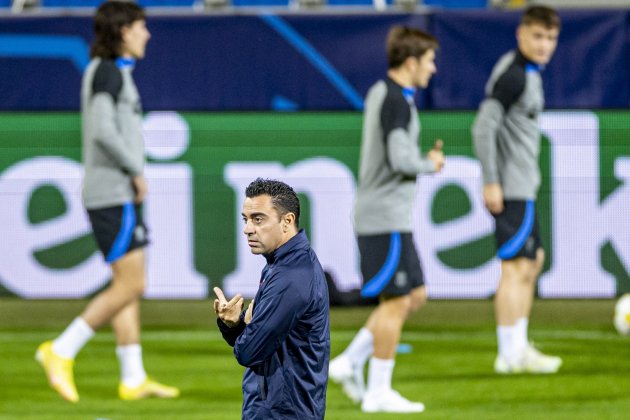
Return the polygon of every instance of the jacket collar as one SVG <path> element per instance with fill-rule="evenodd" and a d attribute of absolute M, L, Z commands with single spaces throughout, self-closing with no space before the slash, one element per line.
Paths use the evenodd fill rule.
<path fill-rule="evenodd" d="M 309 247 L 309 243 L 304 229 L 300 229 L 297 234 L 290 239 L 285 243 L 271 253 L 269 254 L 263 254 L 268 264 L 272 264 L 277 261 L 299 249 L 304 249 Z"/>

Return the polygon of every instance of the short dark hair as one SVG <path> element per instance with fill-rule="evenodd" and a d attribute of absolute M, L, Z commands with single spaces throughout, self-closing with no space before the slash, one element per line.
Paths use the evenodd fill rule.
<path fill-rule="evenodd" d="M 94 28 L 95 40 L 91 49 L 91 57 L 98 57 L 110 59 L 117 58 L 120 54 L 122 39 L 121 31 L 123 27 L 128 26 L 139 20 L 145 20 L 145 13 L 143 9 L 134 2 L 121 0 L 110 0 L 105 2 L 98 8 L 94 18 Z"/>
<path fill-rule="evenodd" d="M 249 184 L 245 191 L 245 196 L 251 198 L 263 195 L 270 195 L 272 204 L 276 209 L 281 217 L 290 212 L 295 214 L 295 225 L 299 228 L 300 206 L 299 199 L 292 187 L 280 181 L 276 180 L 258 178 Z"/>
<path fill-rule="evenodd" d="M 389 69 L 400 67 L 406 59 L 410 57 L 421 57 L 430 49 L 436 50 L 439 44 L 436 38 L 427 33 L 417 29 L 404 26 L 395 26 L 390 29 L 387 38 L 387 50 Z"/>
<path fill-rule="evenodd" d="M 543 26 L 548 29 L 560 28 L 561 24 L 559 16 L 555 9 L 545 6 L 540 5 L 527 8 L 522 16 L 521 24 L 525 25 L 538 24 Z"/>

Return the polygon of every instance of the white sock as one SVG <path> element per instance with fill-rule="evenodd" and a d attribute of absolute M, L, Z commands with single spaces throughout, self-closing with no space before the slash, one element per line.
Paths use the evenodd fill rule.
<path fill-rule="evenodd" d="M 503 326 L 499 325 L 497 328 L 498 350 L 499 355 L 503 358 L 509 360 L 514 360 L 516 352 L 514 343 L 515 345 L 516 326 Z"/>
<path fill-rule="evenodd" d="M 142 351 L 140 344 L 131 344 L 133 345 L 117 346 L 116 349 L 116 353 L 120 364 L 121 382 L 126 386 L 134 388 L 142 384 L 146 380 L 147 376 L 143 366 Z"/>
<path fill-rule="evenodd" d="M 62 357 L 69 359 L 74 359 L 76 355 L 95 334 L 94 330 L 80 317 L 76 317 L 72 322 L 64 331 L 62 334 L 53 341 L 52 348 L 53 352 Z"/>
<path fill-rule="evenodd" d="M 526 347 L 529 343 L 528 338 L 528 331 L 527 333 L 528 325 L 528 319 L 523 317 L 518 319 L 515 325 L 515 330 L 514 343 L 515 351 L 520 351 Z"/>
<path fill-rule="evenodd" d="M 380 359 L 373 357 L 369 361 L 368 382 L 367 393 L 376 393 L 391 389 L 391 383 L 393 371 L 395 363 L 395 359 Z"/>
<path fill-rule="evenodd" d="M 354 367 L 363 369 L 366 362 L 373 352 L 373 335 L 369 329 L 363 327 L 357 333 L 347 348 L 343 351 L 342 355 L 350 360 Z"/>

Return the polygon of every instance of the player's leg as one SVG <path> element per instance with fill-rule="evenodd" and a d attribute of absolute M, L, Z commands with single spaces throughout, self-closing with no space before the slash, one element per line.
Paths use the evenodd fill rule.
<path fill-rule="evenodd" d="M 517 316 L 515 326 L 516 328 L 515 333 L 518 341 L 527 345 L 529 344 L 528 331 L 529 319 L 534 298 L 535 290 L 537 279 L 542 269 L 544 262 L 544 251 L 542 248 L 538 248 L 536 252 L 536 256 L 535 260 L 524 259 L 527 263 L 527 267 L 524 280 L 524 289 L 522 293 L 522 305 Z"/>
<path fill-rule="evenodd" d="M 527 342 L 517 332 L 517 322 L 524 312 L 526 304 L 525 297 L 529 291 L 526 279 L 530 263 L 527 259 L 521 258 L 501 262 L 501 277 L 494 301 L 497 326 L 498 354 L 495 369 L 500 373 L 507 373 L 511 371 L 520 371 L 521 357 Z"/>
<path fill-rule="evenodd" d="M 529 319 L 533 302 L 537 281 L 543 267 L 545 258 L 545 254 L 543 248 L 538 248 L 536 252 L 536 259 L 530 262 L 526 275 L 525 282 L 528 290 L 524 297 L 524 302 L 522 314 L 519 314 L 519 319 L 522 318 Z"/>
<path fill-rule="evenodd" d="M 410 294 L 411 301 L 410 308 L 410 313 L 417 312 L 420 308 L 426 304 L 427 300 L 427 294 L 425 285 L 420 287 L 413 288 Z"/>
<path fill-rule="evenodd" d="M 339 355 L 331 360 L 329 367 L 329 376 L 330 380 L 341 385 L 344 392 L 353 402 L 357 403 L 361 402 L 365 391 L 364 371 L 366 363 L 373 352 L 373 326 L 379 310 L 378 305 L 371 313 L 364 326 L 360 329 L 346 349 Z M 386 260 L 390 247 L 391 238 L 389 234 L 358 236 L 358 243 L 361 260 L 361 270 L 365 282 L 378 274 Z M 378 292 L 370 296 L 373 297 L 378 296 Z"/>
<path fill-rule="evenodd" d="M 374 345 L 373 358 L 392 360 L 395 358 L 397 348 L 400 338 L 402 332 L 402 328 L 411 308 L 411 298 L 409 295 L 392 297 L 382 300 L 379 304 L 375 312 L 375 316 L 370 328 L 374 338 Z M 387 387 L 391 386 L 391 381 L 384 383 L 383 386 Z"/>
<path fill-rule="evenodd" d="M 554 373 L 560 368 L 561 359 L 544 355 L 536 350 L 529 342 L 527 332 L 530 314 L 534 296 L 536 281 L 544 263 L 544 251 L 542 250 L 534 201 L 506 201 L 503 212 L 496 216 L 496 229 L 495 234 L 502 271 L 501 277 L 495 298 L 495 307 L 497 323 L 498 355 L 495 361 L 495 370 L 499 373 L 516 373 L 520 372 L 541 373 Z"/>
<path fill-rule="evenodd" d="M 365 325 L 356 334 L 349 345 L 338 356 L 331 360 L 329 367 L 329 377 L 333 382 L 341 384 L 344 392 L 353 402 L 357 403 L 361 402 L 365 389 L 364 369 L 367 361 L 373 352 L 373 335 L 370 326 L 373 325 L 378 307 L 372 311 Z"/>
<path fill-rule="evenodd" d="M 113 279 L 110 286 L 96 296 L 88 305 L 81 315 L 73 320 L 63 333 L 54 340 L 43 343 L 38 349 L 36 357 L 46 371 L 50 385 L 65 399 L 75 403 L 79 398 L 74 380 L 73 369 L 75 357 L 78 353 L 92 337 L 97 329 L 108 322 L 124 307 L 141 296 L 144 286 L 144 258 L 142 249 L 136 249 L 124 255 L 112 264 Z"/>
<path fill-rule="evenodd" d="M 120 366 L 121 379 L 118 390 L 120 398 L 126 400 L 136 400 L 154 396 L 161 398 L 173 398 L 179 396 L 179 389 L 161 384 L 148 377 L 145 372 L 140 341 L 140 302 L 137 298 L 119 311 L 112 320 L 112 325 L 117 341 L 116 353 Z"/>
<path fill-rule="evenodd" d="M 418 309 L 424 302 L 426 295 L 420 264 L 411 234 L 401 234 L 395 233 L 391 235 L 388 253 L 388 259 L 383 266 L 388 268 L 379 270 L 378 274 L 365 284 L 363 291 L 370 290 L 374 279 L 379 279 L 379 274 L 388 273 L 380 279 L 382 283 L 378 292 L 381 297 L 381 301 L 369 326 L 374 336 L 374 352 L 369 364 L 367 389 L 362 402 L 362 411 L 367 412 L 394 412 L 407 413 L 424 411 L 424 404 L 407 400 L 392 389 L 392 377 L 395 364 L 396 351 L 399 344 L 404 323 L 411 312 Z"/>
<path fill-rule="evenodd" d="M 137 207 L 130 204 L 88 211 L 93 232 L 97 243 L 107 262 L 111 264 L 113 276 L 110 286 L 94 298 L 88 305 L 81 315 L 74 319 L 64 332 L 53 341 L 47 341 L 38 347 L 36 358 L 45 369 L 50 385 L 66 400 L 76 402 L 79 398 L 74 382 L 73 371 L 74 359 L 78 353 L 94 334 L 96 329 L 110 321 L 119 310 L 142 294 L 144 287 L 144 256 L 140 249 L 147 244 L 146 231 Z M 134 273 L 134 267 L 143 267 L 139 270 Z"/>
<path fill-rule="evenodd" d="M 97 295 L 88 305 L 81 316 L 93 329 L 97 329 L 103 325 L 111 322 L 121 310 L 140 298 L 144 292 L 145 282 L 144 268 L 145 260 L 144 252 L 142 248 L 137 248 L 124 255 L 118 260 L 112 263 L 112 267 L 113 277 L 110 286 Z"/>
<path fill-rule="evenodd" d="M 523 359 L 524 361 L 524 371 L 531 373 L 556 373 L 562 365 L 562 359 L 556 356 L 552 356 L 544 354 L 535 348 L 528 338 L 528 326 L 536 282 L 544 264 L 544 252 L 542 248 L 538 248 L 536 254 L 536 260 L 530 260 L 530 268 L 526 276 L 526 282 L 529 289 L 527 295 L 530 299 L 525 301 L 524 310 L 522 315 L 517 321 L 517 333 L 526 343 L 526 347 Z"/>
<path fill-rule="evenodd" d="M 495 216 L 495 238 L 498 250 L 497 255 L 501 260 L 501 276 L 495 296 L 495 312 L 497 327 L 498 354 L 495 363 L 495 370 L 499 373 L 514 373 L 522 371 L 522 355 L 528 341 L 520 333 L 516 323 L 523 315 L 531 304 L 533 290 L 529 282 L 529 275 L 531 268 L 531 261 L 534 257 L 537 246 L 536 235 L 536 220 L 535 205 L 533 201 L 511 200 L 505 200 L 503 212 Z"/>

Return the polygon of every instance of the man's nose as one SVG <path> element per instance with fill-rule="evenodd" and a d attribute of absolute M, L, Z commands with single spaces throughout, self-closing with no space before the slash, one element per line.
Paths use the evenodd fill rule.
<path fill-rule="evenodd" d="M 252 223 L 248 221 L 248 222 L 245 223 L 243 230 L 244 233 L 247 234 L 253 233 L 254 229 L 253 228 L 253 223 Z"/>

